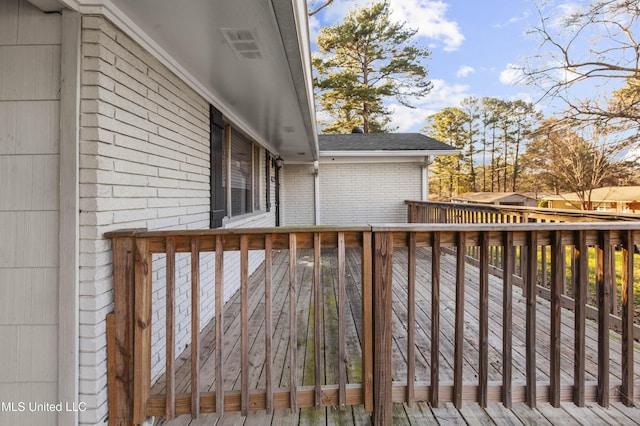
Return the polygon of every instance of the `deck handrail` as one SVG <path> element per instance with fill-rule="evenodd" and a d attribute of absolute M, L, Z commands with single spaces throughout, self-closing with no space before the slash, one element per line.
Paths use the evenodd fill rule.
<path fill-rule="evenodd" d="M 600 222 L 597 229 L 623 229 L 630 222 L 640 222 L 640 214 L 625 214 L 613 212 L 605 212 L 555 209 L 519 206 L 491 205 L 482 204 L 407 200 L 408 222 L 438 224 L 445 226 L 452 226 L 456 224 L 508 224 L 509 228 L 513 229 L 523 223 L 534 224 L 535 229 L 541 229 L 545 223 L 578 223 L 591 221 Z M 538 276 L 539 284 L 536 288 L 539 295 L 546 299 L 550 297 L 548 289 L 550 262 L 548 255 L 549 245 L 542 245 L 540 251 L 541 271 L 546 271 Z M 610 299 L 611 327 L 617 331 L 621 331 L 621 320 L 618 314 L 620 302 L 614 281 L 611 288 L 612 295 Z M 503 271 L 500 248 L 489 248 L 489 267 L 492 274 L 502 277 Z M 575 302 L 571 290 L 566 284 L 567 277 L 564 275 L 561 290 L 563 307 L 573 309 Z M 561 269 L 566 276 L 567 270 L 573 270 L 572 256 L 569 254 L 561 259 Z M 587 319 L 597 320 L 597 313 L 593 303 L 586 305 Z M 478 249 L 470 249 L 467 254 L 470 262 L 478 264 Z M 515 285 L 524 286 L 520 272 L 521 268 L 515 266 Z M 634 327 L 634 339 L 640 341 L 640 317 Z M 574 247 L 565 244 L 562 249 L 572 253 Z M 515 264 L 521 264 L 522 260 L 518 254 L 514 260 Z M 618 225 L 604 225 L 605 222 Z M 586 228 L 594 226 L 589 223 Z M 639 248 L 635 247 L 636 254 Z M 615 263 L 613 256 L 611 261 Z"/>
<path fill-rule="evenodd" d="M 239 411 L 246 416 L 248 410 L 352 405 L 363 403 L 376 425 L 391 424 L 392 402 L 428 401 L 435 406 L 450 400 L 460 409 L 464 400 L 476 400 L 483 406 L 499 400 L 507 407 L 519 400 L 533 407 L 542 399 L 557 407 L 561 401 L 571 400 L 581 407 L 587 401 L 595 401 L 604 406 L 617 399 L 628 405 L 638 401 L 639 389 L 634 389 L 633 338 L 633 246 L 640 243 L 640 222 L 595 222 L 591 223 L 524 223 L 375 225 L 358 227 L 312 227 L 173 231 L 121 230 L 104 235 L 113 241 L 114 313 L 108 315 L 109 415 L 110 424 L 139 424 L 149 415 L 175 416 L 190 413 L 194 418 L 205 412 Z M 361 253 L 363 380 L 355 386 L 347 386 L 343 365 L 337 365 L 339 383 L 320 385 L 319 372 L 315 371 L 315 385 L 310 388 L 297 387 L 295 350 L 290 352 L 290 388 L 275 390 L 268 379 L 265 389 L 248 390 L 245 354 L 241 362 L 242 385 L 239 395 L 224 389 L 219 375 L 215 393 L 200 392 L 198 385 L 200 367 L 198 363 L 200 253 L 236 251 L 240 254 L 242 337 L 242 355 L 249 352 L 246 344 L 247 254 L 252 249 L 265 254 L 265 306 L 270 304 L 272 250 L 289 250 L 289 299 L 290 345 L 296 345 L 295 294 L 297 251 L 303 249 L 313 250 L 314 294 L 318 294 L 321 248 L 335 249 L 338 266 L 338 313 L 344 300 L 345 250 L 353 248 Z M 192 299 L 191 380 L 196 384 L 188 395 L 176 395 L 173 381 L 174 367 L 172 308 L 175 288 L 175 253 L 190 254 Z M 168 391 L 161 395 L 151 395 L 151 295 L 154 252 L 167 255 L 165 318 L 167 322 L 165 365 Z M 428 250 L 431 256 L 431 367 L 429 380 L 415 378 L 415 287 L 418 250 Z M 477 253 L 480 281 L 479 305 L 480 309 L 478 384 L 463 383 L 465 275 L 472 249 Z M 489 258 L 499 256 L 503 267 L 503 383 L 489 384 L 487 346 Z M 446 249 L 455 256 L 455 345 L 453 383 L 443 382 L 440 376 L 439 336 L 441 273 L 441 256 L 448 256 Z M 538 256 L 539 247 L 551 247 L 550 310 L 551 331 L 549 384 L 536 379 L 536 311 Z M 573 384 L 561 383 L 560 365 L 563 252 L 566 246 L 576 247 L 573 253 L 575 271 L 570 276 L 575 295 L 575 371 Z M 597 276 L 598 363 L 597 384 L 585 383 L 585 309 L 588 284 L 588 246 L 596 250 Z M 613 279 L 612 258 L 618 245 L 622 253 L 621 382 L 610 384 L 609 347 L 609 309 Z M 516 276 L 522 280 L 526 302 L 526 384 L 513 383 L 511 371 L 512 308 L 511 295 Z M 397 331 L 391 327 L 393 305 L 406 303 L 409 320 L 407 326 L 407 382 L 401 383 L 393 380 L 391 340 Z M 223 280 L 224 256 L 216 256 L 215 280 L 216 296 L 216 348 L 222 347 Z M 393 267 L 406 269 L 408 300 L 393 300 Z M 393 250 L 408 250 L 408 264 L 399 266 Z M 221 372 L 225 365 L 217 352 L 216 371 Z M 340 335 L 340 359 L 344 360 L 344 336 Z M 265 322 L 271 329 L 268 307 Z M 265 356 L 269 362 L 269 336 Z M 572 389 L 567 398 L 567 385 Z"/>
<path fill-rule="evenodd" d="M 555 222 L 580 222 L 603 221 L 640 221 L 640 214 L 629 213 L 590 211 L 586 210 L 546 208 L 537 207 L 451 202 L 405 200 L 405 203 L 408 207 L 408 222 L 413 223 L 417 222 L 426 223 L 479 223 L 540 222 L 548 221 Z"/>

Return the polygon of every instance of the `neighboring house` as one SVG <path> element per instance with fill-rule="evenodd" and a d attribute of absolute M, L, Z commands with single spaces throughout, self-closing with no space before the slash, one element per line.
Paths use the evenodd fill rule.
<path fill-rule="evenodd" d="M 591 191 L 590 198 L 592 205 L 592 210 L 608 212 L 629 213 L 640 213 L 640 186 L 628 186 L 626 187 L 608 187 L 598 188 Z M 577 193 L 564 193 L 566 194 L 551 195 L 543 197 L 542 201 L 545 205 L 545 207 L 561 209 L 581 209 L 582 201 Z"/>
<path fill-rule="evenodd" d="M 292 164 L 286 163 L 284 169 L 284 225 L 350 225 L 368 223 L 401 223 L 406 221 L 406 211 L 405 200 L 427 200 L 428 188 L 428 167 L 436 155 L 454 155 L 458 152 L 452 147 L 419 133 L 396 134 L 365 134 L 355 133 L 319 136 L 319 162 L 315 164 L 296 163 Z"/>
<path fill-rule="evenodd" d="M 452 202 L 468 203 L 492 205 L 502 205 L 523 206 L 536 207 L 538 203 L 536 199 L 527 195 L 515 192 L 473 192 L 450 198 Z"/>
<path fill-rule="evenodd" d="M 401 220 L 398 199 L 427 197 L 426 167 L 433 155 L 448 154 L 451 149 L 422 136 L 345 136 L 371 142 L 344 150 L 329 141 L 319 150 L 313 99 L 306 4 L 304 0 L 165 1 L 145 0 L 0 0 L 0 231 L 4 237 L 0 249 L 0 381 L 0 424 L 103 424 L 107 415 L 106 315 L 113 310 L 112 243 L 103 237 L 107 232 L 130 227 L 157 230 L 221 227 L 266 227 L 282 224 L 344 223 Z M 164 269 L 162 256 L 154 259 L 153 376 L 162 374 L 163 328 Z M 176 287 L 176 338 L 177 354 L 185 347 L 189 334 L 185 308 L 189 258 L 179 256 Z M 212 316 L 212 254 L 202 258 L 201 324 L 206 324 Z M 19 411 L 19 403 L 67 403 L 80 410 Z M 226 297 L 232 296 L 239 284 L 232 267 L 225 267 Z M 251 254 L 252 271 L 262 262 L 262 254 Z M 225 256 L 225 265 L 238 261 L 236 252 Z M 387 203 L 390 211 L 377 216 Z"/>

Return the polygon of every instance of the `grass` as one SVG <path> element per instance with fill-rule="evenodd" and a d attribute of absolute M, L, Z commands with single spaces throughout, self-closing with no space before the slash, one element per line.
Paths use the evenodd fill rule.
<path fill-rule="evenodd" d="M 596 251 L 594 247 L 590 247 L 588 251 L 588 303 L 595 305 L 596 295 Z M 634 268 L 633 266 L 634 307 L 636 322 L 640 322 L 640 254 L 636 253 L 633 258 Z M 621 314 L 621 308 L 620 304 L 622 287 L 622 251 L 616 249 L 615 254 L 615 271 L 616 293 L 616 299 L 619 312 L 617 314 Z M 566 257 L 566 287 L 568 296 L 573 293 L 572 289 L 573 281 L 571 268 L 572 256 L 570 248 L 568 245 Z M 551 254 L 548 248 L 546 254 L 545 268 L 549 282 L 551 274 Z M 538 257 L 539 265 L 542 260 L 541 250 L 538 250 Z"/>

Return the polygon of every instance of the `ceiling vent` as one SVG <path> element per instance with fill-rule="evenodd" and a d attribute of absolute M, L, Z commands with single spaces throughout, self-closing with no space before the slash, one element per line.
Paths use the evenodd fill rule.
<path fill-rule="evenodd" d="M 242 60 L 251 59 L 262 59 L 263 57 L 256 35 L 255 31 L 251 29 L 239 28 L 223 28 L 221 30 L 225 38 L 238 58 Z"/>

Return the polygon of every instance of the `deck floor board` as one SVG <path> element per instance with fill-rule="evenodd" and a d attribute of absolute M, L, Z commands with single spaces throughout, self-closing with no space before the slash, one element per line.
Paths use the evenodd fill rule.
<path fill-rule="evenodd" d="M 425 402 L 415 402 L 411 408 L 405 403 L 394 403 L 393 424 L 491 425 L 496 424 L 584 424 L 595 419 L 608 424 L 640 424 L 640 409 L 613 402 L 608 410 L 589 402 L 583 409 L 564 401 L 558 409 L 542 401 L 533 410 L 523 403 L 514 402 L 512 411 L 498 402 L 484 408 L 475 403 L 465 403 L 460 411 L 450 403 L 441 403 L 437 409 Z M 337 300 L 338 267 L 335 250 L 323 249 L 321 264 L 321 307 L 314 306 L 313 287 L 313 251 L 299 250 L 297 260 L 296 312 L 297 340 L 297 377 L 299 386 L 314 385 L 314 309 L 320 309 L 321 332 L 321 371 L 323 384 L 337 384 L 338 345 Z M 371 424 L 370 416 L 361 405 L 341 409 L 336 407 L 304 408 L 292 414 L 290 409 L 275 410 L 268 416 L 263 410 L 250 411 L 248 418 L 236 413 L 226 413 L 220 422 L 216 414 L 202 414 L 198 420 L 184 415 L 168 422 L 158 417 L 156 424 L 193 426 L 197 425 L 320 424 Z M 289 318 L 288 251 L 274 251 L 273 272 L 273 388 L 289 386 Z M 346 257 L 346 358 L 348 383 L 360 383 L 362 375 L 361 337 L 362 333 L 360 270 L 360 253 L 349 248 Z M 429 382 L 430 368 L 431 249 L 420 247 L 417 251 L 416 290 L 416 381 Z M 264 267 L 260 267 L 249 279 L 249 380 L 251 389 L 265 388 L 264 350 Z M 393 378 L 401 382 L 406 381 L 407 347 L 407 249 L 395 249 L 394 253 L 393 358 Z M 455 256 L 443 253 L 441 257 L 440 380 L 444 383 L 453 381 L 455 292 Z M 479 270 L 468 263 L 465 267 L 465 325 L 463 382 L 467 385 L 478 384 Z M 240 390 L 240 297 L 237 293 L 224 306 L 224 373 L 225 391 Z M 502 381 L 502 279 L 489 276 L 489 382 Z M 521 289 L 513 286 L 513 382 L 525 382 L 525 299 Z M 537 298 L 537 380 L 549 381 L 550 326 L 548 301 Z M 204 327 L 201 336 L 201 391 L 215 391 L 215 325 L 213 321 Z M 569 386 L 573 383 L 573 312 L 562 309 L 561 381 Z M 597 381 L 597 324 L 587 320 L 586 349 L 586 381 Z M 190 387 L 190 352 L 188 347 L 176 360 L 176 394 L 188 392 Z M 611 383 L 620 382 L 620 338 L 613 333 L 610 341 Z M 640 371 L 640 346 L 636 342 L 634 359 L 637 388 Z M 153 387 L 152 394 L 161 394 L 165 390 L 162 376 Z"/>

